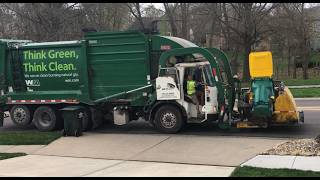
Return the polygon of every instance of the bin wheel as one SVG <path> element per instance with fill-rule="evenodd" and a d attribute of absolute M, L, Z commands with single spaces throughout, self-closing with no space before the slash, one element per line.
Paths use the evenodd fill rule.
<path fill-rule="evenodd" d="M 80 135 L 79 131 L 77 129 L 75 132 L 75 137 L 79 137 Z"/>
<path fill-rule="evenodd" d="M 62 136 L 67 136 L 67 134 L 65 130 L 62 130 Z"/>
<path fill-rule="evenodd" d="M 93 125 L 90 113 L 90 110 L 86 108 L 84 108 L 82 122 L 82 131 L 87 131 L 91 129 L 92 127 L 92 123 Z"/>
<path fill-rule="evenodd" d="M 10 110 L 10 115 L 12 120 L 14 124 L 20 127 L 24 127 L 28 125 L 32 122 L 32 113 L 28 107 L 24 105 L 14 105 Z"/>

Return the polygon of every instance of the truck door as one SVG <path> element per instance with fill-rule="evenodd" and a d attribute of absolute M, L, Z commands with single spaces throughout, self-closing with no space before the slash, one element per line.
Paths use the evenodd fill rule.
<path fill-rule="evenodd" d="M 203 107 L 202 111 L 203 111 L 207 114 L 215 114 L 217 113 L 218 103 L 217 97 L 218 91 L 216 86 L 210 77 L 211 69 L 210 65 L 209 64 L 201 67 L 202 71 L 202 75 L 204 78 L 204 90 L 205 104 Z"/>

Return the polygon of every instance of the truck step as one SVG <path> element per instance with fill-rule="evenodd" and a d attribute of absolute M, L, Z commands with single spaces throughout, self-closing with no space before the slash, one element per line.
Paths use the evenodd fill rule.
<path fill-rule="evenodd" d="M 266 123 L 262 123 L 256 124 L 251 122 L 245 121 L 247 122 L 240 122 L 242 121 L 236 123 L 236 127 L 240 129 L 241 128 L 267 128 L 268 126 L 268 124 Z"/>

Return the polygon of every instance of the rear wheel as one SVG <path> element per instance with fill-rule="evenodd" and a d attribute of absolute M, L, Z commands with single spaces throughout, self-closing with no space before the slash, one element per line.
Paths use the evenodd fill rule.
<path fill-rule="evenodd" d="M 15 105 L 11 108 L 10 113 L 10 115 L 12 120 L 14 124 L 20 127 L 24 127 L 28 125 L 32 122 L 32 114 L 27 106 L 23 105 Z"/>
<path fill-rule="evenodd" d="M 156 111 L 154 123 L 156 128 L 160 131 L 166 133 L 176 133 L 181 130 L 181 129 L 184 125 L 184 122 L 182 118 L 182 115 L 179 109 L 178 108 L 171 105 L 166 105 L 161 107 Z"/>
<path fill-rule="evenodd" d="M 35 110 L 34 117 L 34 123 L 38 130 L 43 131 L 51 131 L 60 128 L 61 126 L 60 118 L 58 118 L 58 117 L 55 110 L 49 106 L 40 106 Z"/>

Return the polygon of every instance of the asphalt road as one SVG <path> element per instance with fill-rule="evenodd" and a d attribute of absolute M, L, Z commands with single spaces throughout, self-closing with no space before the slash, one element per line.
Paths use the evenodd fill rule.
<path fill-rule="evenodd" d="M 229 130 L 222 130 L 218 128 L 216 124 L 211 124 L 207 123 L 201 124 L 189 124 L 179 133 L 182 134 L 191 135 L 214 136 L 239 136 L 258 137 L 281 138 L 313 138 L 320 134 L 320 100 L 297 100 L 296 102 L 299 109 L 303 109 L 305 114 L 305 123 L 300 126 L 294 127 L 273 127 L 265 129 L 238 129 L 234 128 Z M 156 130 L 149 126 L 149 124 L 143 121 L 134 121 L 129 124 L 121 126 L 111 125 L 113 124 L 106 124 L 92 132 L 105 133 L 121 133 L 144 134 L 159 134 Z M 0 132 L 9 131 L 15 131 L 19 130 L 28 131 L 34 131 L 35 129 L 34 125 L 31 125 L 25 128 L 18 128 L 11 122 L 10 118 L 6 118 L 4 122 L 4 127 L 0 127 Z"/>

